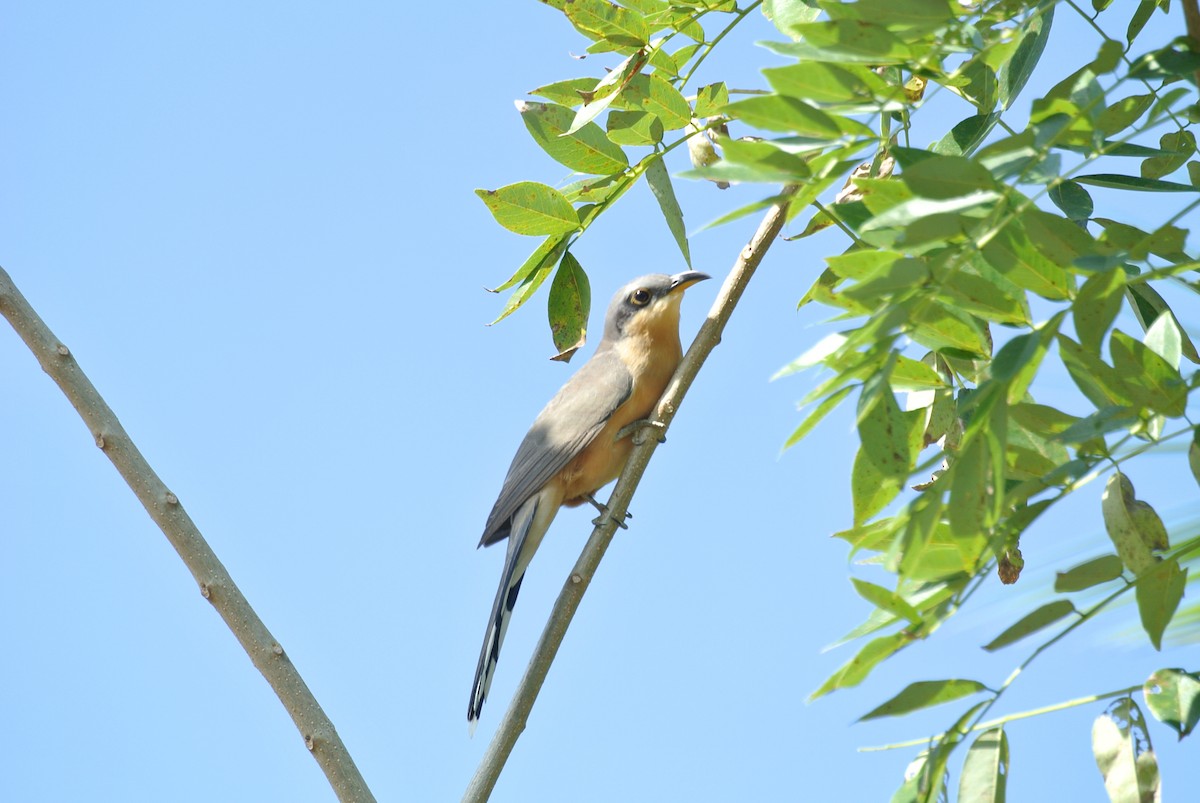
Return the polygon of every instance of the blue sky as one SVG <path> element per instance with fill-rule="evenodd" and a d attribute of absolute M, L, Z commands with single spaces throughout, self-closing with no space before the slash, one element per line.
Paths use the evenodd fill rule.
<path fill-rule="evenodd" d="M 537 244 L 498 228 L 471 190 L 529 179 L 558 184 L 567 174 L 533 145 L 511 103 L 534 86 L 600 71 L 601 63 L 570 58 L 586 46 L 554 10 L 529 2 L 465 4 L 446 11 L 433 4 L 26 4 L 8 9 L 1 35 L 0 262 L 88 373 L 305 676 L 380 800 L 450 800 L 460 796 L 518 679 L 561 582 L 590 530 L 588 510 L 562 511 L 527 577 L 479 732 L 468 740 L 464 708 L 503 552 L 474 548 L 510 458 L 531 419 L 573 369 L 553 361 L 542 301 L 489 329 L 504 300 L 489 293 Z M 770 375 L 828 332 L 822 310 L 794 308 L 827 255 L 843 248 L 835 232 L 774 248 L 656 455 L 633 503 L 633 527 L 618 536 L 584 601 L 494 800 L 878 800 L 890 797 L 915 749 L 860 755 L 855 748 L 925 735 L 950 725 L 957 708 L 854 726 L 854 720 L 913 680 L 963 676 L 998 685 L 1032 645 L 988 655 L 977 648 L 1046 598 L 1051 572 L 1105 551 L 1097 483 L 1041 522 L 1022 544 L 1029 571 L 1016 588 L 989 587 L 977 607 L 879 669 L 862 687 L 806 705 L 803 699 L 852 653 L 820 652 L 870 612 L 849 586 L 845 544 L 827 537 L 850 524 L 849 469 L 855 443 L 849 410 L 833 415 L 801 447 L 780 455 L 812 375 L 769 383 Z M 2 800 L 332 800 L 332 794 L 282 708 L 65 400 L 15 335 L 0 332 L 0 417 L 6 433 L 0 470 L 0 524 L 7 576 L 0 586 Z M 1197 666 L 1195 646 L 1153 655 L 1138 636 L 1134 610 L 1071 637 L 1032 666 L 996 711 L 1001 714 L 1138 683 L 1159 666 Z M 1068 787 L 1089 800 L 1103 795 L 1088 736 L 1099 705 L 1011 725 L 1010 800 L 1051 799 Z M 685 267 L 647 189 L 638 187 L 572 250 L 590 272 L 597 309 L 633 275 Z M 1196 488 L 1179 453 L 1145 459 L 1131 477 L 1170 522 L 1194 511 Z M 757 14 L 697 76 L 748 87 L 777 59 L 751 42 L 777 36 Z M 692 238 L 695 268 L 723 276 L 756 223 L 753 217 Z M 763 192 L 677 183 L 690 230 Z M 1200 784 L 1200 763 L 1157 722 L 1152 732 L 1169 794 Z M 716 291 L 715 282 L 693 287 L 684 303 L 684 341 L 696 330 Z M 1048 50 L 1069 49 L 1087 33 L 1065 20 Z M 1124 215 L 1151 228 L 1166 215 L 1151 200 Z M 1069 380 L 1052 378 L 1049 393 L 1070 397 Z M 857 575 L 885 584 L 884 574 L 855 566 Z"/>

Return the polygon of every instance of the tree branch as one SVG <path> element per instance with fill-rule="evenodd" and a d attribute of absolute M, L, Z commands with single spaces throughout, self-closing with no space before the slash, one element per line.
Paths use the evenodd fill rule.
<path fill-rule="evenodd" d="M 103 398 L 78 365 L 68 349 L 54 335 L 15 286 L 7 272 L 0 268 L 0 315 L 6 318 L 84 420 L 94 439 L 173 546 L 199 584 L 201 595 L 212 604 L 280 699 L 303 736 L 308 747 L 341 801 L 374 802 L 373 796 L 333 726 L 289 658 L 250 605 L 179 502 L 146 461 Z"/>
<path fill-rule="evenodd" d="M 1182 5 L 1186 28 L 1193 50 L 1200 50 L 1200 8 L 1196 0 L 1183 0 Z M 1194 75 L 1195 82 L 1200 86 L 1200 70 L 1197 70 Z"/>
<path fill-rule="evenodd" d="M 608 513 L 597 524 L 559 595 L 525 673 L 503 718 L 463 798 L 474 803 L 488 799 L 519 736 L 524 729 L 530 712 L 569 625 L 591 580 L 625 513 L 658 443 L 656 437 L 648 436 L 636 444 L 607 503 Z M 770 208 L 749 243 L 744 247 L 724 283 L 706 319 L 650 418 L 662 424 L 661 433 L 668 427 L 705 360 L 719 342 L 724 328 L 750 279 L 785 222 L 788 202 L 799 187 L 789 185 L 783 189 L 780 201 Z"/>

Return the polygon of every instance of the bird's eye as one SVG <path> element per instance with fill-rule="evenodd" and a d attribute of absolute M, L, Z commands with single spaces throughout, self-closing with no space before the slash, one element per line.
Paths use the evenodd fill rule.
<path fill-rule="evenodd" d="M 635 306 L 641 307 L 647 305 L 651 299 L 651 292 L 644 288 L 640 288 L 631 293 L 628 301 Z"/>

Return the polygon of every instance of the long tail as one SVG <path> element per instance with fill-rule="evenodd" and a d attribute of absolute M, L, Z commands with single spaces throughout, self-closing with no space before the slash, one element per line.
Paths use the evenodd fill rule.
<path fill-rule="evenodd" d="M 473 734 L 492 681 L 500 650 L 528 563 L 538 546 L 544 531 L 532 533 L 541 495 L 535 495 L 523 504 L 513 516 L 505 562 L 481 650 L 474 679 L 468 710 L 469 731 Z"/>

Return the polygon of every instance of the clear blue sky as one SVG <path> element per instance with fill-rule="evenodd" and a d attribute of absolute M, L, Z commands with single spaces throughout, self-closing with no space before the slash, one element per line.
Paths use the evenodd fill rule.
<path fill-rule="evenodd" d="M 80 362 L 161 476 L 176 493 L 323 703 L 380 801 L 458 799 L 520 675 L 558 587 L 590 530 L 588 510 L 563 511 L 527 577 L 480 731 L 469 741 L 464 717 L 469 686 L 503 554 L 474 548 L 514 448 L 537 411 L 574 368 L 553 362 L 542 302 L 489 329 L 504 300 L 481 290 L 503 281 L 536 243 L 498 228 L 471 190 L 529 178 L 555 184 L 567 176 L 530 141 L 511 103 L 541 83 L 600 72 L 604 59 L 571 60 L 585 45 L 554 10 L 530 2 L 460 4 L 24 4 L 8 7 L 0 34 L 0 262 Z M 825 334 L 823 310 L 794 310 L 825 256 L 844 247 L 834 233 L 774 249 L 652 463 L 632 508 L 636 517 L 610 548 L 493 799 L 498 800 L 881 800 L 890 797 L 915 749 L 860 755 L 856 747 L 920 736 L 949 726 L 958 708 L 857 726 L 853 720 L 913 680 L 963 676 L 998 685 L 1033 644 L 987 655 L 977 647 L 1044 600 L 1051 571 L 1105 550 L 1097 484 L 1041 523 L 1022 543 L 1029 570 L 1016 588 L 990 587 L 980 605 L 878 670 L 864 686 L 805 706 L 804 698 L 853 653 L 821 651 L 870 612 L 849 586 L 845 544 L 827 537 L 850 522 L 848 470 L 855 442 L 848 410 L 830 418 L 801 448 L 779 455 L 813 375 L 768 384 L 767 377 Z M 284 711 L 62 396 L 12 332 L 0 328 L 0 537 L 5 553 L 0 613 L 5 658 L 0 663 L 0 799 L 15 801 L 330 801 L 333 795 Z M 1156 667 L 1200 664 L 1195 646 L 1151 654 L 1128 607 L 1121 621 L 1083 630 L 1036 663 L 999 708 L 1001 714 L 1141 682 Z M 1099 705 L 1011 726 L 1010 800 L 1102 799 L 1088 736 Z M 618 285 L 643 272 L 684 268 L 647 190 L 638 187 L 574 251 L 590 272 L 599 309 Z M 1145 460 L 1132 479 L 1171 522 L 1195 509 L 1196 489 L 1179 454 Z M 757 16 L 699 76 L 747 87 L 776 58 L 750 44 L 773 33 Z M 755 223 L 752 218 L 693 238 L 695 267 L 723 276 Z M 1168 800 L 1200 784 L 1194 739 L 1179 746 L 1154 723 Z M 690 230 L 762 191 L 679 186 Z M 698 328 L 717 283 L 695 286 L 684 303 L 685 339 Z M 1064 15 L 1050 51 L 1094 43 Z M 1128 214 L 1152 227 L 1162 210 L 1148 204 Z"/>

